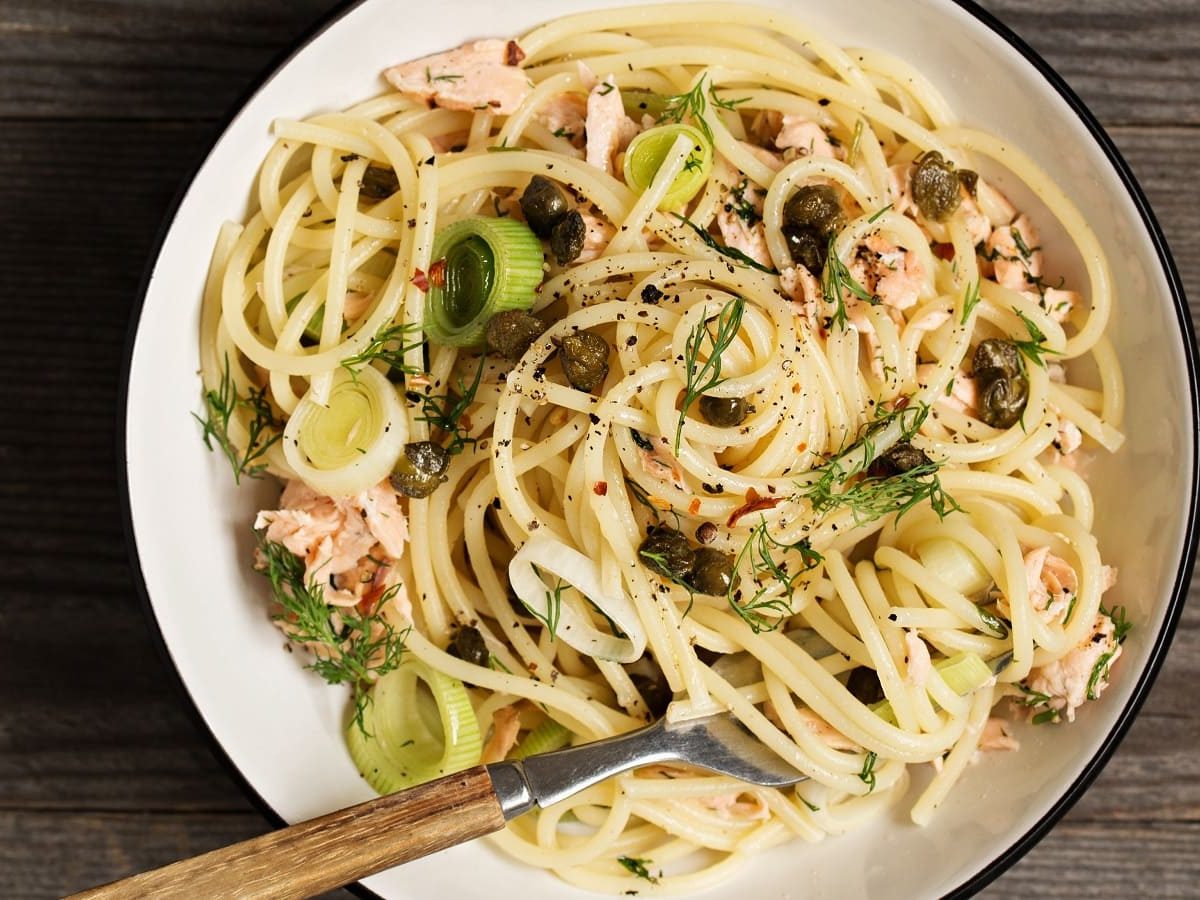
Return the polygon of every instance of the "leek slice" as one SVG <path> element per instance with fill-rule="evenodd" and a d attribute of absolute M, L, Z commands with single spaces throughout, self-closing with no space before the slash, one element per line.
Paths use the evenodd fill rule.
<path fill-rule="evenodd" d="M 974 554 L 957 541 L 944 538 L 934 538 L 918 545 L 915 549 L 923 565 L 947 584 L 967 597 L 972 597 L 985 591 L 992 583 L 991 576 Z"/>
<path fill-rule="evenodd" d="M 387 794 L 467 768 L 478 763 L 482 752 L 482 737 L 476 716 L 463 683 L 431 668 L 423 662 L 410 656 L 400 666 L 377 681 L 364 712 L 362 728 L 351 722 L 346 738 L 350 754 L 361 775 L 378 793 Z M 419 689 L 422 683 L 428 687 L 428 691 Z"/>
<path fill-rule="evenodd" d="M 528 310 L 532 308 L 536 289 L 543 277 L 543 249 L 540 241 L 527 225 L 514 219 L 477 217 L 453 223 L 437 233 L 432 250 L 432 258 L 441 271 L 435 276 L 431 266 L 430 283 L 426 296 L 424 325 L 427 336 L 438 343 L 460 347 L 480 347 L 484 342 L 486 325 L 495 314 L 509 310 Z"/>
<path fill-rule="evenodd" d="M 285 459 L 299 477 L 316 492 L 335 498 L 356 494 L 373 487 L 388 476 L 404 448 L 408 435 L 407 420 L 395 387 L 375 368 L 366 366 L 352 375 L 343 369 L 334 371 L 327 405 L 319 404 L 310 388 L 285 426 L 283 445 Z"/>
<path fill-rule="evenodd" d="M 975 691 L 993 678 L 995 674 L 989 666 L 979 655 L 972 652 L 962 652 L 940 661 L 933 666 L 941 675 L 951 689 L 962 697 Z M 890 724 L 897 724 L 890 701 L 884 700 L 871 706 L 870 709 Z"/>
<path fill-rule="evenodd" d="M 655 127 L 641 133 L 629 144 L 624 161 L 624 176 L 629 187 L 640 193 L 650 186 L 677 138 L 685 134 L 693 143 L 693 149 L 686 160 L 684 168 L 674 180 L 658 206 L 663 210 L 679 208 L 695 196 L 707 181 L 713 165 L 713 153 L 711 145 L 701 132 L 692 126 L 680 123 Z"/>
<path fill-rule="evenodd" d="M 572 734 L 565 726 L 552 719 L 547 719 L 534 729 L 519 743 L 510 756 L 510 758 L 519 760 L 531 756 L 559 749 L 567 745 L 570 741 Z"/>
<path fill-rule="evenodd" d="M 540 535 L 527 541 L 514 556 L 508 567 L 510 585 L 520 600 L 531 613 L 548 626 L 553 622 L 556 637 L 580 652 L 595 658 L 630 663 L 643 656 L 647 642 L 646 631 L 631 600 L 621 591 L 611 592 L 604 587 L 597 563 L 555 538 Z M 563 597 L 564 591 L 550 589 L 538 572 L 560 580 L 562 584 L 572 586 L 596 607 L 624 634 L 620 637 L 597 629 L 582 610 Z"/>

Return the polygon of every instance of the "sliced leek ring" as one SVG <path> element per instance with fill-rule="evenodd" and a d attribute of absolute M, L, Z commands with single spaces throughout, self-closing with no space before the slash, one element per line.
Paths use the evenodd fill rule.
<path fill-rule="evenodd" d="M 370 489 L 388 476 L 407 442 L 407 420 L 395 387 L 377 370 L 369 366 L 352 375 L 340 368 L 333 376 L 327 405 L 318 404 L 311 390 L 303 397 L 284 430 L 283 450 L 287 462 L 301 479 L 316 492 L 335 498 L 353 495 Z"/>

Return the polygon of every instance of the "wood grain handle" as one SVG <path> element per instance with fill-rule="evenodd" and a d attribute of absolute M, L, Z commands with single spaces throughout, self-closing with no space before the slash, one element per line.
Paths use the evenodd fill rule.
<path fill-rule="evenodd" d="M 486 768 L 478 767 L 307 821 L 271 833 L 74 895 L 95 900 L 125 900 L 137 897 L 175 897 L 304 898 L 329 890 L 382 870 L 499 830 L 506 822 Z"/>

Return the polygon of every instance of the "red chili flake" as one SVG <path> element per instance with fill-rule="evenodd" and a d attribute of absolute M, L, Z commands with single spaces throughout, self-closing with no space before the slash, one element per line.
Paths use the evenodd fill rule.
<path fill-rule="evenodd" d="M 700 499 L 698 498 L 693 498 L 689 504 L 688 509 L 689 514 L 694 516 L 697 515 L 700 509 L 701 503 Z"/>
<path fill-rule="evenodd" d="M 415 268 L 412 279 L 412 283 L 420 290 L 426 293 L 429 289 L 429 282 L 425 272 L 419 268 Z"/>
<path fill-rule="evenodd" d="M 598 496 L 606 496 L 608 488 L 606 481 L 596 481 L 593 486 L 593 493 Z"/>
<path fill-rule="evenodd" d="M 507 65 L 514 66 L 518 65 L 526 57 L 525 53 L 516 41 L 511 40 L 506 44 L 505 62 Z"/>
<path fill-rule="evenodd" d="M 937 242 L 933 244 L 932 250 L 935 256 L 945 261 L 952 261 L 956 255 L 953 243 L 943 243 Z"/>
<path fill-rule="evenodd" d="M 743 516 L 759 511 L 773 508 L 782 502 L 783 498 L 777 497 L 766 498 L 760 497 L 754 489 L 750 487 L 746 494 L 746 502 L 731 513 L 727 521 L 727 527 L 734 527 Z"/>
<path fill-rule="evenodd" d="M 434 262 L 431 266 L 429 273 L 429 279 L 432 284 L 440 288 L 444 287 L 445 281 L 446 259 L 442 258 Z"/>

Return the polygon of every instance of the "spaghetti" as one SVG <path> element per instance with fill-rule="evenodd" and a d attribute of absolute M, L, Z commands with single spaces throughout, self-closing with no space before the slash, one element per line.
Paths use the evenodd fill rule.
<path fill-rule="evenodd" d="M 1082 442 L 1111 453 L 1121 446 L 1122 376 L 1104 332 L 1114 302 L 1105 254 L 1075 206 L 1024 154 L 999 138 L 964 127 L 919 71 L 879 52 L 842 50 L 791 17 L 749 6 L 699 3 L 606 10 L 559 19 L 510 42 L 484 41 L 388 71 L 397 91 L 306 121 L 279 120 L 258 180 L 256 213 L 220 231 L 200 325 L 207 439 L 218 441 L 240 475 L 272 474 L 289 482 L 278 509 L 259 514 L 260 566 L 271 576 L 280 627 L 315 654 L 314 669 L 356 690 L 355 752 L 425 726 L 381 726 L 370 685 L 413 664 L 435 688 L 445 723 L 463 711 L 445 698 L 462 691 L 476 742 L 460 758 L 435 746 L 444 767 L 622 733 L 661 713 L 680 718 L 725 710 L 810 779 L 790 790 L 761 789 L 695 770 L 658 766 L 613 779 L 509 826 L 495 841 L 506 853 L 593 891 L 691 894 L 727 877 L 755 853 L 787 840 L 841 833 L 906 796 L 912 766 L 932 763 L 937 771 L 910 807 L 913 821 L 926 823 L 980 749 L 1016 749 L 1001 711 L 1028 708 L 1035 722 L 1066 720 L 1103 690 L 1128 623 L 1100 600 L 1116 576 L 1099 558 Z M 450 308 L 454 336 L 439 342 L 429 305 L 459 289 L 448 228 L 476 234 L 464 250 L 539 323 L 503 355 L 497 337 L 461 336 L 488 323 Z M 1037 197 L 1074 246 L 1087 276 L 1078 293 L 1047 283 L 1036 229 L 975 166 Z M 520 282 L 521 246 L 543 253 L 529 229 L 551 232 L 536 290 Z"/>

